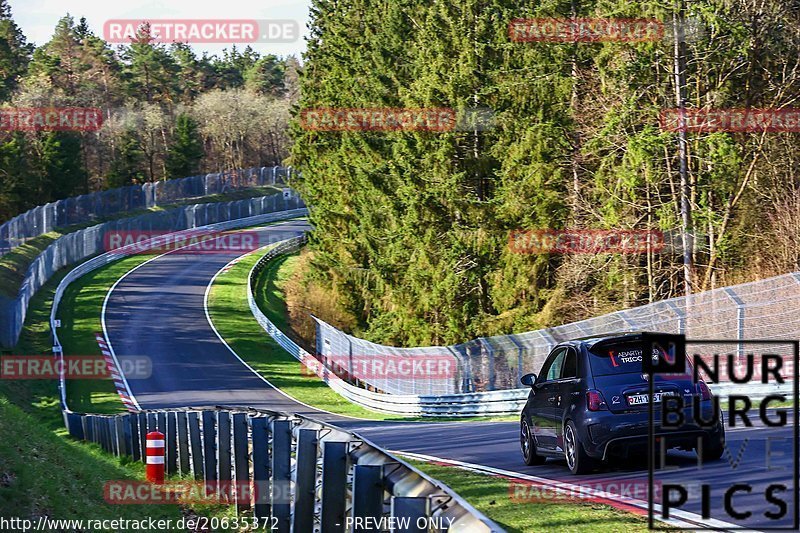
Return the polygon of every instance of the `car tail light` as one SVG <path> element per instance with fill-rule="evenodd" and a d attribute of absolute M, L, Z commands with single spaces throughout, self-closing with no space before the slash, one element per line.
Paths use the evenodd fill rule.
<path fill-rule="evenodd" d="M 698 381 L 697 386 L 701 395 L 701 400 L 710 400 L 712 396 L 711 390 L 706 383 L 702 381 Z"/>
<path fill-rule="evenodd" d="M 602 395 L 599 391 L 595 390 L 590 390 L 586 392 L 587 404 L 589 411 L 595 411 L 608 410 L 607 405 Z"/>

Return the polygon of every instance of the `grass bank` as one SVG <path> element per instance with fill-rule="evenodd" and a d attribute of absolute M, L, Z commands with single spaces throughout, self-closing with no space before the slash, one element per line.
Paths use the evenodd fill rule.
<path fill-rule="evenodd" d="M 117 519 L 139 520 L 145 517 L 178 520 L 183 512 L 177 505 L 113 505 L 105 502 L 103 488 L 108 480 L 144 479 L 144 465 L 126 459 L 120 460 L 102 451 L 97 445 L 74 441 L 67 436 L 60 410 L 57 381 L 53 380 L 0 380 L 0 503 L 0 516 L 26 519 L 35 521 L 42 517 L 57 519 Z M 14 353 L 50 353 L 49 316 L 54 290 L 68 270 L 58 273 L 35 295 L 30 304 L 24 328 Z M 78 398 L 85 396 L 91 399 L 94 412 L 116 412 L 120 403 L 113 389 L 107 381 L 81 385 L 86 389 L 69 386 L 70 402 L 78 403 Z M 64 338 L 75 349 L 91 349 L 80 337 L 80 333 L 91 328 L 83 316 L 88 310 L 85 299 L 76 288 L 72 296 L 81 310 L 63 318 L 73 325 L 64 329 Z M 77 530 L 75 526 L 61 526 L 58 530 Z"/>
<path fill-rule="evenodd" d="M 509 532 L 554 531 L 583 532 L 620 532 L 631 533 L 649 531 L 646 517 L 633 514 L 608 505 L 593 503 L 554 503 L 527 501 L 523 498 L 512 497 L 514 485 L 511 480 L 501 477 L 479 474 L 452 467 L 411 460 L 407 461 L 432 477 L 446 484 L 478 510 Z"/>

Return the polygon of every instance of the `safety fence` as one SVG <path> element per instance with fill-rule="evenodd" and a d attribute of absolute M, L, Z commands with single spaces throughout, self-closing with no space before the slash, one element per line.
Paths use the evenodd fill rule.
<path fill-rule="evenodd" d="M 27 211 L 0 225 L 0 256 L 30 239 L 54 230 L 72 225 L 89 223 L 105 216 L 115 216 L 123 212 L 162 206 L 183 200 L 228 192 L 235 189 L 250 187 L 286 184 L 291 176 L 292 168 L 275 166 L 245 169 L 135 185 L 87 194 L 53 202 Z"/>
<path fill-rule="evenodd" d="M 303 201 L 293 191 L 288 194 L 279 194 L 230 202 L 210 203 L 185 206 L 164 211 L 111 221 L 73 232 L 59 238 L 36 257 L 29 267 L 15 299 L 0 299 L 0 345 L 10 347 L 16 344 L 25 319 L 29 301 L 47 280 L 62 268 L 104 251 L 108 248 L 104 238 L 108 232 L 166 232 L 205 227 L 221 221 L 240 220 L 253 216 L 305 207 Z"/>
<path fill-rule="evenodd" d="M 270 531 L 302 533 L 359 531 L 426 532 L 497 532 L 504 531 L 447 487 L 354 433 L 301 416 L 263 410 L 216 407 L 212 409 L 160 410 L 108 416 L 64 412 L 65 425 L 74 438 L 97 443 L 108 453 L 146 463 L 146 434 L 156 430 L 164 435 L 165 469 L 167 475 L 189 477 L 202 481 L 204 497 L 213 501 L 236 506 L 239 513 L 256 519 Z M 113 492 L 106 490 L 106 499 L 113 498 Z M 178 490 L 188 484 L 177 482 Z M 145 497 L 141 503 L 153 503 Z"/>
<path fill-rule="evenodd" d="M 250 309 L 259 324 L 275 341 L 282 348 L 298 360 L 309 373 L 317 376 L 324 381 L 336 392 L 352 402 L 372 410 L 396 414 L 437 417 L 452 417 L 498 415 L 518 415 L 527 398 L 528 390 L 516 389 L 477 393 L 430 393 L 430 378 L 416 379 L 405 379 L 400 376 L 394 377 L 400 385 L 395 387 L 391 378 L 369 379 L 373 376 L 360 378 L 351 369 L 332 366 L 320 351 L 317 355 L 312 355 L 281 331 L 259 308 L 254 296 L 255 284 L 259 274 L 273 261 L 283 255 L 295 252 L 306 242 L 306 236 L 284 240 L 268 250 L 251 269 L 248 278 L 247 296 Z M 396 391 L 403 388 L 410 388 L 418 392 L 402 393 Z M 381 389 L 377 384 L 387 387 Z"/>
<path fill-rule="evenodd" d="M 560 342 L 580 338 L 644 331 L 681 334 L 692 340 L 717 339 L 727 341 L 716 346 L 705 346 L 706 352 L 732 353 L 744 358 L 746 341 L 761 339 L 800 340 L 800 273 L 792 273 L 767 279 L 662 301 L 560 326 L 521 333 L 480 338 L 459 345 L 418 348 L 400 348 L 378 344 L 354 337 L 317 318 L 316 332 L 317 352 L 324 355 L 336 354 L 392 360 L 404 357 L 447 357 L 456 354 L 459 365 L 455 392 L 470 393 L 509 390 L 519 387 L 519 377 L 529 372 L 538 372 L 553 347 Z M 392 381 L 376 379 L 370 382 L 381 390 L 394 391 Z M 775 349 L 787 358 L 792 354 L 789 343 Z"/>
<path fill-rule="evenodd" d="M 344 333 L 316 317 L 316 355 L 311 355 L 281 332 L 258 308 L 252 296 L 256 275 L 276 256 L 296 251 L 306 242 L 303 236 L 280 244 L 263 256 L 251 274 L 249 300 L 251 310 L 262 327 L 286 350 L 343 396 L 368 408 L 394 413 L 410 413 L 426 416 L 460 416 L 517 414 L 527 399 L 529 389 L 520 387 L 519 379 L 525 373 L 538 371 L 554 346 L 563 341 L 586 337 L 645 331 L 687 335 L 687 355 L 700 355 L 711 367 L 714 354 L 718 354 L 719 383 L 710 383 L 711 390 L 722 396 L 744 393 L 755 399 L 772 394 L 792 394 L 795 371 L 793 345 L 800 336 L 799 320 L 792 317 L 791 306 L 800 306 L 800 275 L 792 274 L 661 302 L 558 327 L 518 334 L 477 339 L 463 344 L 445 347 L 399 348 L 372 343 Z M 380 368 L 397 367 L 402 358 L 433 361 L 452 360 L 457 368 L 451 375 L 430 377 L 406 376 L 386 372 L 360 375 L 347 361 L 384 361 Z M 781 384 L 760 384 L 757 373 L 751 383 L 731 383 L 730 374 L 740 377 L 747 375 L 747 354 L 753 354 L 756 370 L 761 366 L 760 356 L 767 353 L 778 355 L 782 360 L 781 374 L 785 381 Z M 752 342 L 757 339 L 787 342 L 766 345 Z M 700 340 L 719 340 L 709 344 Z"/>

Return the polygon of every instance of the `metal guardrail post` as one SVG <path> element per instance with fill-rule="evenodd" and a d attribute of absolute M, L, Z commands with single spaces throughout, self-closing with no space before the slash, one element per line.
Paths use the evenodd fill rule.
<path fill-rule="evenodd" d="M 354 469 L 353 486 L 353 497 L 352 516 L 354 520 L 354 532 L 365 532 L 372 531 L 372 527 L 365 520 L 359 528 L 355 519 L 370 519 L 371 524 L 378 523 L 383 514 L 384 496 L 385 489 L 383 482 L 383 465 L 356 465 Z"/>
<path fill-rule="evenodd" d="M 245 486 L 249 486 L 249 451 L 247 419 L 245 413 L 233 413 L 232 418 L 234 467 L 236 487 L 236 499 L 237 507 L 240 512 L 250 508 L 250 500 L 249 495 L 242 492 Z"/>
<path fill-rule="evenodd" d="M 269 518 L 269 486 L 270 482 L 269 477 L 269 459 L 267 423 L 267 419 L 263 417 L 251 417 L 252 441 L 253 481 L 255 499 L 254 508 L 254 516 L 257 518 Z"/>
<path fill-rule="evenodd" d="M 346 497 L 345 490 L 347 475 L 347 452 L 348 442 L 324 441 L 323 446 L 322 500 L 321 519 L 321 530 L 327 533 L 344 532 L 345 526 L 345 517 Z"/>
<path fill-rule="evenodd" d="M 114 447 L 113 443 L 111 427 L 110 418 L 105 415 L 102 419 L 103 434 L 104 442 L 104 449 L 109 453 L 114 453 Z"/>
<path fill-rule="evenodd" d="M 481 337 L 478 340 L 482 348 L 486 351 L 488 364 L 488 375 L 487 390 L 492 391 L 496 389 L 496 381 L 495 358 L 495 350 L 485 338 Z"/>
<path fill-rule="evenodd" d="M 116 417 L 107 417 L 106 420 L 107 427 L 110 444 L 110 451 L 116 456 L 120 456 L 117 437 L 116 424 Z"/>
<path fill-rule="evenodd" d="M 318 451 L 317 440 L 319 431 L 310 429 L 300 429 L 298 433 L 296 457 L 295 486 L 295 496 L 293 522 L 292 528 L 295 533 L 313 532 L 316 482 L 316 474 Z"/>
<path fill-rule="evenodd" d="M 394 532 L 415 533 L 429 533 L 428 522 L 428 518 L 431 514 L 430 499 L 426 497 L 393 497 L 391 501 L 391 516 L 399 519 L 400 526 L 393 530 Z"/>
<path fill-rule="evenodd" d="M 627 324 L 631 331 L 638 331 L 639 327 L 638 323 L 628 318 L 624 309 L 623 311 L 616 312 L 616 314 L 621 320 Z"/>
<path fill-rule="evenodd" d="M 223 494 L 227 497 L 231 496 L 232 465 L 231 456 L 231 429 L 230 414 L 225 411 L 219 411 L 216 413 L 217 419 L 217 449 L 218 479 L 222 488 L 221 494 Z"/>
<path fill-rule="evenodd" d="M 165 467 L 167 476 L 177 473 L 177 456 L 178 452 L 177 439 L 177 412 L 171 411 L 166 413 L 166 424 L 165 441 L 166 462 Z"/>
<path fill-rule="evenodd" d="M 667 300 L 666 303 L 678 317 L 678 334 L 685 335 L 686 327 L 686 312 L 679 307 L 675 302 L 671 300 Z"/>
<path fill-rule="evenodd" d="M 204 479 L 207 481 L 217 481 L 216 454 L 216 427 L 215 412 L 206 410 L 202 412 L 202 437 L 203 443 L 204 471 Z"/>
<path fill-rule="evenodd" d="M 128 455 L 128 446 L 126 438 L 125 423 L 127 420 L 127 415 L 119 415 L 113 418 L 117 447 L 117 456 Z"/>
<path fill-rule="evenodd" d="M 140 435 L 139 428 L 139 418 L 137 414 L 133 413 L 128 415 L 131 435 L 131 456 L 134 461 L 138 461 L 141 460 L 139 436 Z"/>
<path fill-rule="evenodd" d="M 550 333 L 545 330 L 538 330 L 539 335 L 544 339 L 548 346 L 548 354 L 558 343 L 554 337 Z"/>
<path fill-rule="evenodd" d="M 197 412 L 188 412 L 188 419 L 189 438 L 192 463 L 192 469 L 195 479 L 203 479 L 204 472 L 203 467 L 204 463 L 199 420 L 199 416 Z"/>
<path fill-rule="evenodd" d="M 745 305 L 744 303 L 735 292 L 733 288 L 728 287 L 723 290 L 735 304 L 737 308 L 737 340 L 742 341 L 744 340 L 745 315 Z M 741 358 L 744 354 L 744 346 L 743 342 L 739 342 L 737 348 L 737 357 Z"/>
<path fill-rule="evenodd" d="M 80 415 L 72 413 L 64 412 L 63 415 L 65 419 L 67 428 L 70 435 L 74 438 L 83 440 L 84 436 L 84 432 L 82 423 Z"/>
<path fill-rule="evenodd" d="M 141 412 L 136 415 L 138 420 L 139 436 L 139 456 L 143 464 L 146 460 L 146 435 L 148 431 L 147 428 L 147 413 Z"/>
<path fill-rule="evenodd" d="M 291 458 L 292 435 L 291 422 L 287 420 L 273 420 L 272 424 L 271 485 L 271 515 L 275 520 L 273 530 L 283 533 L 289 533 L 290 527 L 291 481 L 291 470 L 290 466 Z"/>
<path fill-rule="evenodd" d="M 191 470 L 189 458 L 189 450 L 188 427 L 186 412 L 176 412 L 177 424 L 177 438 L 180 473 L 183 475 L 189 474 Z"/>
<path fill-rule="evenodd" d="M 90 435 L 90 420 L 88 416 L 81 416 L 81 422 L 84 440 L 91 441 L 92 439 Z"/>
<path fill-rule="evenodd" d="M 524 362 L 523 356 L 524 352 L 524 349 L 521 343 L 518 342 L 513 334 L 512 335 L 508 335 L 508 339 L 517 347 L 518 353 L 518 375 L 517 380 L 520 380 L 524 374 L 523 370 Z"/>

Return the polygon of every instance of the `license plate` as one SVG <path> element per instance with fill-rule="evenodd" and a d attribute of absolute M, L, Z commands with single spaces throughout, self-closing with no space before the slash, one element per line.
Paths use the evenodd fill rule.
<path fill-rule="evenodd" d="M 646 405 L 648 402 L 648 394 L 638 394 L 634 395 L 630 395 L 627 397 L 628 401 L 628 405 L 633 406 L 642 405 Z M 661 403 L 662 397 L 675 395 L 671 392 L 657 392 L 653 394 L 653 403 Z"/>

